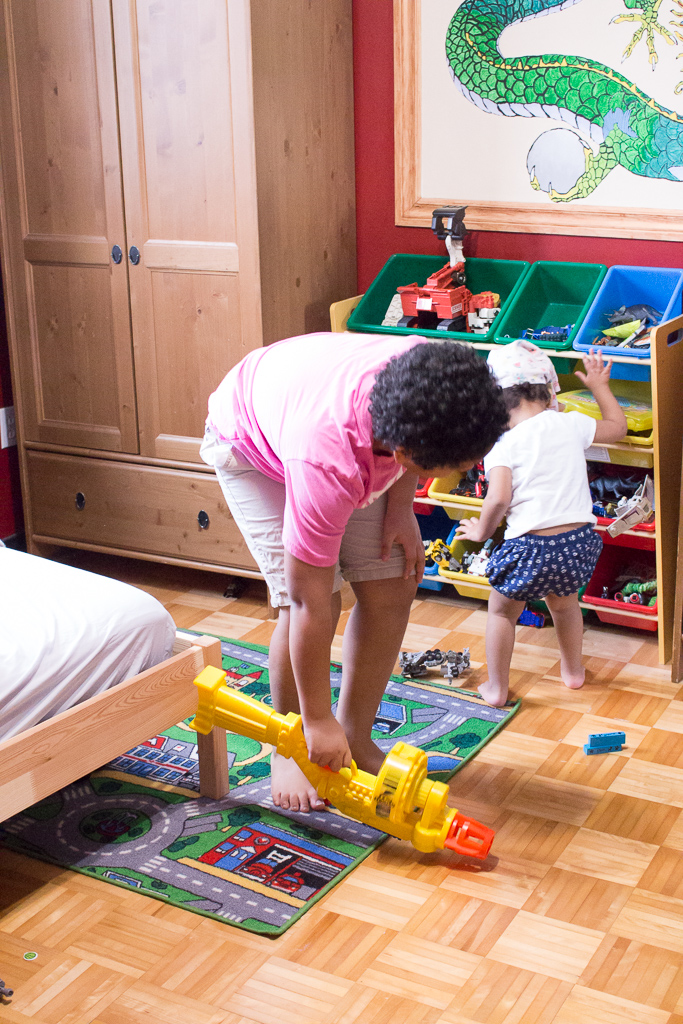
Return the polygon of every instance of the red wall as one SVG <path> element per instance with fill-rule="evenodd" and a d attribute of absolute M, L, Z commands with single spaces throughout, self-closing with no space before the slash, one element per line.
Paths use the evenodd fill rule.
<path fill-rule="evenodd" d="M 394 223 L 393 72 L 393 0 L 353 0 L 354 46 L 355 128 L 357 193 L 358 290 L 362 293 L 394 252 L 445 254 L 444 244 L 437 240 L 429 228 L 396 227 Z M 465 243 L 465 253 L 472 256 L 529 260 L 550 259 L 634 265 L 683 266 L 683 247 L 680 243 L 586 237 L 493 232 L 472 232 Z"/>
<path fill-rule="evenodd" d="M 22 520 L 17 448 L 13 447 L 8 449 L 0 449 L 0 539 L 6 538 L 23 530 Z M 1 281 L 0 279 L 0 407 L 12 405 L 12 392 L 9 367 L 9 358 Z"/>

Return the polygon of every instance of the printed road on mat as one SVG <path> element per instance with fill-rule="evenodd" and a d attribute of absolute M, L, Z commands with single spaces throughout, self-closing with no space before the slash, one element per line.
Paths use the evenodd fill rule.
<path fill-rule="evenodd" d="M 196 735 L 187 721 L 133 748 L 96 772 L 0 825 L 0 837 L 5 844 L 29 855 L 56 862 L 254 931 L 277 935 L 385 838 L 384 834 L 331 810 L 303 815 L 274 809 L 270 795 L 270 748 L 244 737 L 228 735 L 231 794 L 219 801 L 195 798 L 199 788 Z M 430 772 L 446 779 L 509 719 L 517 707 L 491 708 L 474 695 L 431 680 L 414 681 L 391 677 L 375 721 L 374 739 L 386 753 L 401 738 L 428 751 Z M 267 649 L 222 639 L 223 664 L 231 685 L 260 700 L 270 704 Z M 333 705 L 338 699 L 341 666 L 334 664 L 330 675 Z"/>

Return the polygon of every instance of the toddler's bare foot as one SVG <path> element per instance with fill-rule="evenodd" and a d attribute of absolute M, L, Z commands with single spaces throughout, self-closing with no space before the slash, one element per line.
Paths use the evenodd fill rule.
<path fill-rule="evenodd" d="M 273 803 L 285 810 L 305 812 L 325 810 L 325 805 L 323 799 L 319 797 L 315 788 L 305 776 L 294 760 L 272 752 L 271 757 L 271 788 Z"/>
<path fill-rule="evenodd" d="M 564 672 L 561 673 L 562 682 L 569 688 L 574 689 L 579 689 L 584 685 L 585 679 L 585 669 L 582 668 L 580 672 L 572 674 Z"/>
<path fill-rule="evenodd" d="M 508 694 L 508 688 L 494 683 L 489 679 L 479 685 L 478 692 L 487 703 L 495 707 L 502 707 L 506 703 Z"/>

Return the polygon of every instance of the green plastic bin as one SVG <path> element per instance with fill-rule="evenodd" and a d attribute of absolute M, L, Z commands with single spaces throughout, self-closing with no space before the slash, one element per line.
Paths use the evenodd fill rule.
<path fill-rule="evenodd" d="M 533 264 L 504 312 L 494 321 L 493 330 L 495 343 L 506 344 L 523 337 L 525 329 L 539 330 L 550 326 L 563 327 L 570 323 L 574 325 L 567 339 L 561 342 L 532 339 L 534 343 L 540 347 L 558 350 L 568 350 L 573 348 L 573 342 L 607 272 L 607 266 L 598 264 L 545 261 L 538 261 Z"/>
<path fill-rule="evenodd" d="M 475 294 L 486 290 L 501 294 L 501 312 L 485 335 L 468 332 L 381 326 L 389 305 L 399 286 L 417 282 L 420 286 L 424 285 L 428 277 L 447 263 L 447 257 L 405 254 L 396 254 L 389 259 L 348 319 L 348 330 L 388 334 L 395 333 L 407 335 L 413 334 L 438 339 L 451 338 L 468 341 L 492 342 L 496 324 L 515 295 L 531 264 L 525 261 L 500 260 L 471 257 L 465 260 L 466 286 Z"/>

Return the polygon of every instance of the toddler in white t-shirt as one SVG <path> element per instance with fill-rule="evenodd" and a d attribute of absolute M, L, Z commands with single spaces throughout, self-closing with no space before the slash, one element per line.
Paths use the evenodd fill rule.
<path fill-rule="evenodd" d="M 505 516 L 507 523 L 503 542 L 489 560 L 490 595 L 486 631 L 487 680 L 479 686 L 479 692 L 490 705 L 502 706 L 507 699 L 516 623 L 528 599 L 544 599 L 549 609 L 557 632 L 563 682 L 570 688 L 582 687 L 585 676 L 582 660 L 583 621 L 577 591 L 591 578 L 603 543 L 593 528 L 595 521 L 585 464 L 585 450 L 595 443 L 613 443 L 624 437 L 627 427 L 625 417 L 609 386 L 611 360 L 603 362 L 602 354 L 591 352 L 584 357 L 585 372 L 575 374 L 593 392 L 603 418 L 597 421 L 580 413 L 554 411 L 556 379 L 550 360 L 537 347 L 520 341 L 492 352 L 491 369 L 502 388 L 509 415 L 509 428 L 483 460 L 489 483 L 479 518 L 463 519 L 455 532 L 464 539 L 480 542 L 489 539 Z"/>

